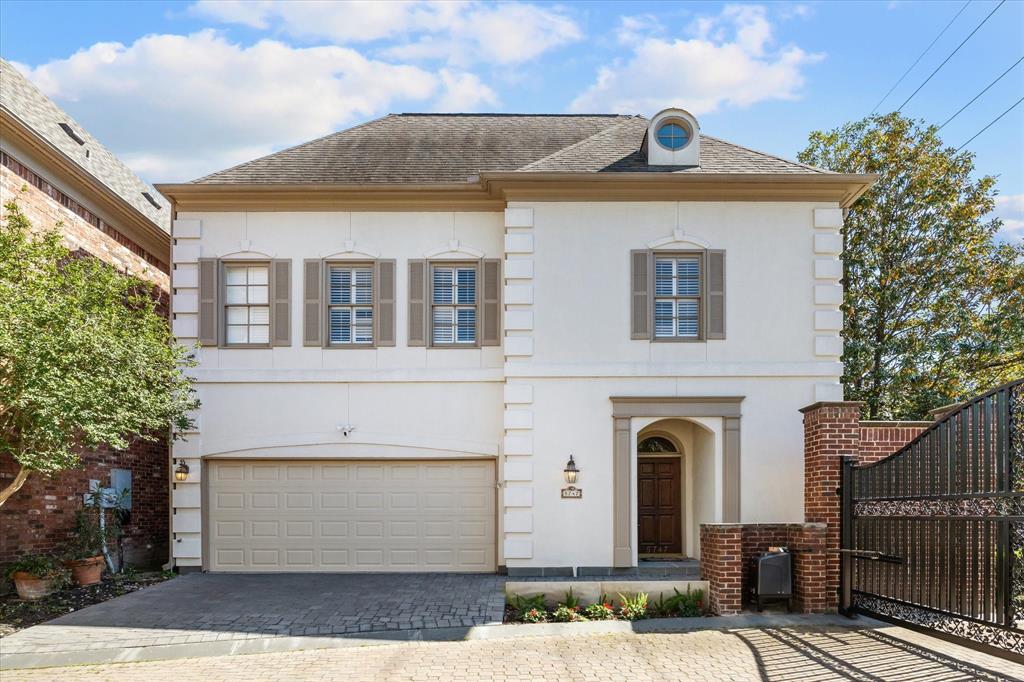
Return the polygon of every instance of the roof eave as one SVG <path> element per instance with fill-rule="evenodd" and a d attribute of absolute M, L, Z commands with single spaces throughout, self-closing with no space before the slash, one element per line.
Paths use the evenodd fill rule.
<path fill-rule="evenodd" d="M 399 211 L 422 210 L 502 210 L 504 203 L 500 196 L 489 195 L 475 178 L 471 181 L 456 183 L 238 183 L 164 183 L 156 185 L 157 190 L 175 202 L 178 212 L 247 210 L 254 211 L 305 210 L 394 210 Z"/>
<path fill-rule="evenodd" d="M 14 140 L 21 143 L 53 166 L 54 171 L 63 175 L 82 193 L 90 196 L 117 221 L 122 223 L 121 227 L 132 227 L 145 238 L 159 244 L 169 262 L 170 248 L 170 235 L 150 218 L 110 188 L 94 175 L 38 133 L 6 106 L 0 106 L 0 128 L 4 136 L 11 135 Z"/>
<path fill-rule="evenodd" d="M 705 173 L 697 172 L 675 173 L 638 171 L 634 172 L 517 171 L 507 172 L 481 172 L 480 181 L 490 194 L 499 193 L 507 199 L 523 200 L 528 197 L 567 200 L 582 198 L 594 200 L 652 200 L 815 201 L 837 202 L 843 209 L 850 206 L 878 179 L 876 174 L 807 173 Z"/>
<path fill-rule="evenodd" d="M 618 173 L 487 171 L 462 183 L 177 183 L 156 184 L 156 189 L 176 203 L 178 211 L 292 210 L 498 210 L 509 200 L 574 201 L 822 201 L 849 207 L 871 186 L 878 176 L 867 174 L 804 173 L 689 173 L 627 172 Z"/>

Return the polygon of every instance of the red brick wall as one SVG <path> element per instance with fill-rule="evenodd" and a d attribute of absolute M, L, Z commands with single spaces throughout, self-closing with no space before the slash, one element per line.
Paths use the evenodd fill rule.
<path fill-rule="evenodd" d="M 804 498 L 806 522 L 827 524 L 826 547 L 834 550 L 840 547 L 841 499 L 837 493 L 841 478 L 842 457 L 850 457 L 857 463 L 876 461 L 890 455 L 915 437 L 929 425 L 924 422 L 860 422 L 861 402 L 843 402 L 839 403 L 816 403 L 802 410 L 804 417 L 805 449 Z M 838 607 L 838 596 L 840 557 L 837 552 L 828 552 L 826 563 L 826 583 L 828 607 L 832 611 Z"/>
<path fill-rule="evenodd" d="M 792 551 L 794 610 L 806 613 L 819 613 L 827 610 L 825 537 L 827 528 L 821 524 L 701 524 L 701 568 L 703 578 L 709 581 L 709 607 L 716 615 L 732 615 L 740 612 L 749 595 L 749 588 L 753 579 L 751 562 L 755 555 L 773 546 L 784 546 Z"/>
<path fill-rule="evenodd" d="M 124 547 L 126 563 L 137 566 L 152 566 L 165 563 L 168 557 L 169 509 L 168 505 L 169 457 L 166 439 L 154 443 L 137 442 L 124 452 L 103 449 L 82 454 L 83 467 L 62 472 L 52 477 L 34 473 L 20 490 L 0 508 L 0 564 L 8 563 L 22 554 L 61 552 L 74 527 L 75 512 L 82 507 L 83 494 L 89 490 L 89 479 L 99 480 L 105 486 L 110 484 L 110 468 L 130 469 L 132 473 L 132 492 L 131 515 L 125 530 Z M 0 456 L 0 486 L 6 486 L 14 477 L 19 467 L 11 457 Z"/>
<path fill-rule="evenodd" d="M 888 456 L 901 448 L 916 437 L 932 424 L 932 422 L 873 422 L 861 421 L 860 426 L 860 445 L 858 457 L 859 462 L 864 463 L 877 461 Z"/>
<path fill-rule="evenodd" d="M 29 184 L 10 169 L 0 164 L 0 194 L 4 203 L 14 199 L 36 230 L 51 229 L 60 224 L 59 229 L 63 234 L 68 246 L 73 250 L 81 249 L 118 268 L 155 284 L 165 292 L 170 290 L 169 276 L 132 251 L 52 199 L 36 187 Z M 168 262 L 170 258 L 168 241 L 168 253 L 155 255 Z M 7 212 L 0 210 L 0 216 L 4 216 Z"/>
<path fill-rule="evenodd" d="M 708 607 L 711 613 L 718 615 L 737 615 L 742 609 L 743 565 L 742 543 L 743 529 L 742 524 L 700 524 L 700 562 L 702 578 L 709 581 Z"/>

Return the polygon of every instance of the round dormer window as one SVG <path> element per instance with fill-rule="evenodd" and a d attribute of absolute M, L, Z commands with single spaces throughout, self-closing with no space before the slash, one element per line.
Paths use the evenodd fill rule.
<path fill-rule="evenodd" d="M 688 126 L 679 121 L 668 121 L 659 126 L 656 133 L 656 138 L 659 144 L 667 149 L 674 151 L 680 150 L 689 144 L 691 137 L 691 133 Z"/>

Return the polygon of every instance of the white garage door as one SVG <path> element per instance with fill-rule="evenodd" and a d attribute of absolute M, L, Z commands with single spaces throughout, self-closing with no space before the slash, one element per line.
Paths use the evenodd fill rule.
<path fill-rule="evenodd" d="M 258 572 L 291 571 L 443 571 L 486 572 L 495 571 L 495 469 L 493 461 L 443 461 L 236 460 L 210 462 L 207 471 L 208 498 L 209 570 Z"/>

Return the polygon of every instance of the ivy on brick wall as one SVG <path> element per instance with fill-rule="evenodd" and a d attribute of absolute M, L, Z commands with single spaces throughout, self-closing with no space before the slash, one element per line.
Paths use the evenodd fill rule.
<path fill-rule="evenodd" d="M 16 476 L 0 493 L 0 506 L 34 474 L 50 474 L 79 465 L 78 451 L 105 446 L 121 450 L 134 441 L 164 439 L 169 430 L 180 432 L 192 427 L 188 413 L 198 407 L 192 383 L 183 370 L 194 365 L 193 351 L 174 343 L 166 319 L 160 314 L 152 287 L 93 258 L 69 252 L 57 230 L 34 229 L 15 202 L 4 204 L 5 217 L 0 223 L 0 455 L 13 458 L 19 467 Z"/>

